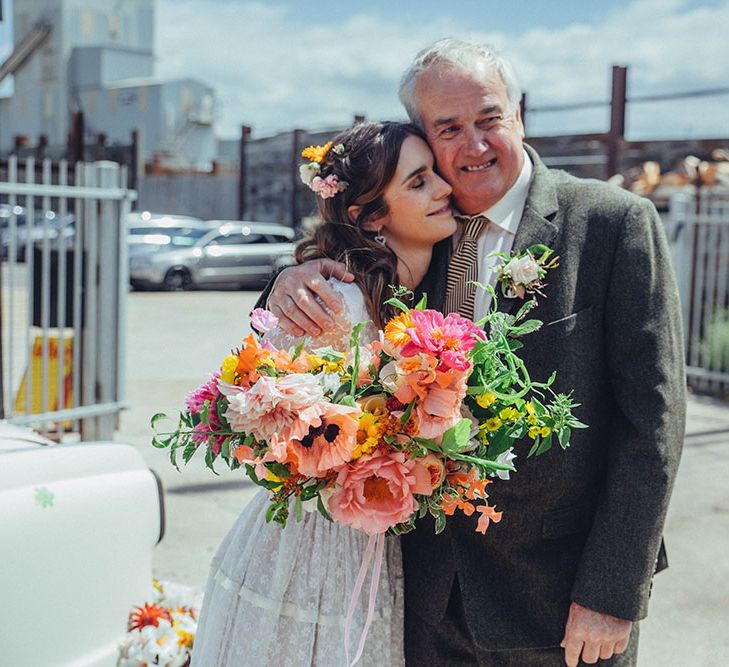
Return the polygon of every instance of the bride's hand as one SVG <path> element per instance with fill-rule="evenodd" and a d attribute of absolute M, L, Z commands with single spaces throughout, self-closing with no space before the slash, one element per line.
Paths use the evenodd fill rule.
<path fill-rule="evenodd" d="M 350 282 L 354 280 L 353 274 L 347 271 L 344 264 L 328 259 L 309 260 L 300 265 L 287 268 L 282 271 L 275 281 L 267 302 L 268 309 L 279 319 L 279 324 L 283 330 L 297 338 L 306 335 L 317 336 L 333 327 L 334 322 L 326 309 L 335 313 L 340 312 L 343 306 L 341 298 L 326 282 L 328 278 L 333 277 L 345 282 Z"/>

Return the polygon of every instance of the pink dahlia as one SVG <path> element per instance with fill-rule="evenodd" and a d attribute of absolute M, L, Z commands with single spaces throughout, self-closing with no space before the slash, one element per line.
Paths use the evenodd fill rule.
<path fill-rule="evenodd" d="M 189 393 L 185 400 L 186 406 L 191 413 L 198 414 L 202 411 L 205 401 L 209 399 L 212 406 L 220 394 L 218 383 L 220 376 L 218 373 L 213 373 L 210 380 L 202 384 L 193 391 Z"/>
<path fill-rule="evenodd" d="M 406 330 L 411 340 L 403 346 L 401 352 L 402 356 L 409 357 L 421 353 L 437 356 L 443 367 L 463 371 L 470 368 L 470 363 L 467 358 L 468 352 L 474 347 L 477 339 L 486 340 L 485 333 L 472 322 L 455 313 L 450 314 L 444 317 L 440 312 L 432 310 L 413 310 L 409 313 L 414 326 Z"/>

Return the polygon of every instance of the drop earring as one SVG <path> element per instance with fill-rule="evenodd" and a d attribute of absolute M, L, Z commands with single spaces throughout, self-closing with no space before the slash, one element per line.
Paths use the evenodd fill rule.
<path fill-rule="evenodd" d="M 376 237 L 375 235 L 374 239 L 379 245 L 386 246 L 386 239 L 382 234 L 382 228 L 380 228 L 377 232 Z"/>

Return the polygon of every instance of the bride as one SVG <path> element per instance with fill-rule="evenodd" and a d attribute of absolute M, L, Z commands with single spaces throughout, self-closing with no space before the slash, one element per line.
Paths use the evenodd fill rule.
<path fill-rule="evenodd" d="M 192 667 L 345 666 L 344 622 L 368 538 L 367 534 L 328 520 L 315 510 L 305 514 L 302 522 L 290 519 L 285 528 L 264 521 L 270 493 L 261 489 L 247 505 L 213 557 L 192 657 Z M 374 340 L 384 320 L 395 313 L 382 303 L 390 296 L 389 285 L 402 285 L 414 290 L 426 275 L 435 243 L 451 236 L 457 227 L 449 203 L 451 187 L 434 172 L 434 158 L 420 130 L 406 123 L 362 123 L 337 135 L 326 147 L 309 151 L 312 162 L 302 168 L 302 177 L 317 195 L 321 219 L 312 236 L 297 246 L 296 259 L 329 258 L 344 262 L 355 277 L 354 283 L 331 282 L 341 296 L 345 307 L 334 316 L 336 327 L 319 338 L 305 340 L 307 347 L 331 346 L 344 352 L 352 326 L 360 322 L 369 321 L 360 338 L 363 343 Z M 375 610 L 360 665 L 379 666 L 403 666 L 403 583 L 399 539 L 387 537 Z M 367 596 L 361 595 L 355 611 L 351 637 L 359 637 L 367 614 Z M 274 345 L 285 348 L 300 342 L 277 330 L 266 335 Z M 362 590 L 370 589 L 367 579 Z"/>

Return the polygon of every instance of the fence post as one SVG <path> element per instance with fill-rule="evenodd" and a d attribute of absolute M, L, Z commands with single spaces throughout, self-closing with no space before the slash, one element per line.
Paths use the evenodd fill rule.
<path fill-rule="evenodd" d="M 612 65 L 612 72 L 610 114 L 610 127 L 607 139 L 607 160 L 605 177 L 609 178 L 618 172 L 620 167 L 619 162 L 620 147 L 625 135 L 625 124 L 627 80 L 627 66 Z"/>
<path fill-rule="evenodd" d="M 291 191 L 290 208 L 291 212 L 290 225 L 297 232 L 300 226 L 300 219 L 298 207 L 298 196 L 300 179 L 299 176 L 299 167 L 300 153 L 302 149 L 301 144 L 301 138 L 304 131 L 301 129 L 294 129 L 292 135 L 291 172 L 291 179 L 290 183 Z"/>
<path fill-rule="evenodd" d="M 119 327 L 125 324 L 119 321 L 118 294 L 120 277 L 124 273 L 119 265 L 120 221 L 121 202 L 110 200 L 102 200 L 99 205 L 100 211 L 98 223 L 98 262 L 96 267 L 90 267 L 98 282 L 97 297 L 96 355 L 95 374 L 96 399 L 98 403 L 110 403 L 117 400 L 116 391 L 118 383 L 118 374 L 124 370 L 118 367 L 118 347 Z M 120 167 L 116 162 L 101 161 L 94 164 L 97 186 L 105 189 L 118 188 L 120 183 Z M 110 414 L 96 417 L 96 438 L 101 439 L 112 439 L 116 424 L 116 415 Z"/>
<path fill-rule="evenodd" d="M 246 153 L 247 143 L 251 135 L 251 127 L 242 124 L 241 129 L 239 152 L 239 170 L 238 193 L 238 219 L 243 220 L 247 218 L 247 201 L 246 197 L 247 177 L 247 164 Z"/>

